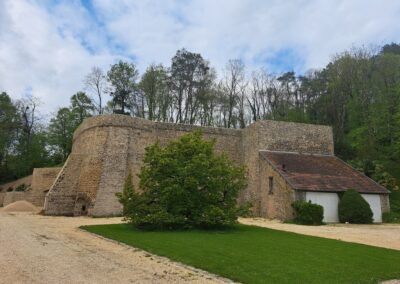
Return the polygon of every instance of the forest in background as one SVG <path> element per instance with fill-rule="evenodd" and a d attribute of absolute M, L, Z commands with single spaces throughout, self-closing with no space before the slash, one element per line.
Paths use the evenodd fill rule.
<path fill-rule="evenodd" d="M 396 189 L 396 181 L 393 177 L 400 178 L 400 45 L 393 43 L 374 49 L 362 47 L 349 50 L 336 55 L 323 69 L 309 71 L 303 74 L 296 74 L 292 71 L 276 74 L 270 73 L 265 69 L 247 70 L 242 61 L 237 59 L 229 60 L 223 72 L 219 75 L 206 59 L 199 54 L 182 49 L 177 51 L 169 66 L 151 64 L 141 75 L 134 63 L 120 61 L 105 71 L 95 66 L 84 79 L 85 89 L 71 96 L 69 105 L 58 109 L 48 122 L 39 112 L 37 107 L 42 104 L 39 99 L 31 96 L 13 101 L 5 89 L 0 95 L 0 184 L 30 174 L 33 168 L 60 165 L 65 161 L 71 150 L 73 132 L 86 117 L 110 113 L 119 113 L 158 121 L 230 128 L 242 128 L 255 121 L 265 119 L 331 125 L 334 132 L 335 151 L 337 155 L 391 190 Z"/>

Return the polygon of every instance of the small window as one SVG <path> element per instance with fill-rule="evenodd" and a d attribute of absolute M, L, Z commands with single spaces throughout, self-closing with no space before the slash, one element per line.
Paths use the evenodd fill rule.
<path fill-rule="evenodd" d="M 269 194 L 272 194 L 274 190 L 273 177 L 269 177 Z"/>

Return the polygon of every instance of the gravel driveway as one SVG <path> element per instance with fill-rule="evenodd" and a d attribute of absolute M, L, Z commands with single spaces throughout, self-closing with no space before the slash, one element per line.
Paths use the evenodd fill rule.
<path fill-rule="evenodd" d="M 309 235 L 346 241 L 393 249 L 400 250 L 400 224 L 377 224 L 365 225 L 343 224 L 332 224 L 321 226 L 307 226 L 282 223 L 278 221 L 259 218 L 240 218 L 239 221 L 244 224 L 253 225 L 279 230 L 293 232 L 301 234 Z"/>
<path fill-rule="evenodd" d="M 80 225 L 120 223 L 122 218 L 49 217 L 24 213 L 10 213 L 0 212 L 0 283 L 117 283 L 222 283 L 222 280 L 200 271 L 196 271 L 192 269 L 165 259 L 109 241 L 99 238 L 78 229 Z"/>

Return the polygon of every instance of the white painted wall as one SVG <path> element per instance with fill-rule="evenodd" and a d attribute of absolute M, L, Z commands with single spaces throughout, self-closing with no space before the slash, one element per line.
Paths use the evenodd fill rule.
<path fill-rule="evenodd" d="M 314 192 L 313 192 L 306 192 L 306 199 L 307 201 L 311 201 L 312 203 L 321 205 L 324 209 L 324 217 L 323 221 L 328 223 L 333 222 L 339 222 L 338 213 L 338 209 L 339 197 L 337 193 Z"/>
<path fill-rule="evenodd" d="M 382 210 L 381 206 L 380 195 L 376 194 L 361 194 L 361 195 L 369 204 L 373 213 L 373 222 L 376 223 L 381 223 L 382 221 Z"/>

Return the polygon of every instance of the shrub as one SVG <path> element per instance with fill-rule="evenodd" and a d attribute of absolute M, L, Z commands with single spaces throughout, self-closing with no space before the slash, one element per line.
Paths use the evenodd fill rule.
<path fill-rule="evenodd" d="M 391 211 L 392 212 L 386 212 L 382 214 L 382 218 L 383 222 L 388 223 L 400 223 L 400 213 Z"/>
<path fill-rule="evenodd" d="M 15 188 L 15 191 L 18 192 L 22 192 L 26 190 L 27 189 L 27 185 L 23 183 L 21 184 Z"/>
<path fill-rule="evenodd" d="M 129 204 L 136 198 L 137 198 L 137 193 L 135 193 L 133 184 L 132 183 L 132 177 L 131 173 L 129 173 L 125 180 L 125 181 L 122 193 L 117 193 L 116 195 L 119 201 L 123 206 L 123 213 L 122 211 L 123 216 L 128 216 L 130 212 L 131 207 L 133 207 L 133 204 Z M 132 206 L 127 206 L 130 205 Z"/>
<path fill-rule="evenodd" d="M 322 224 L 323 216 L 323 207 L 317 204 L 312 204 L 310 200 L 309 202 L 303 201 L 296 201 L 292 203 L 292 207 L 294 208 L 295 212 L 295 217 L 294 222 L 298 224 L 307 225 L 320 225 Z"/>
<path fill-rule="evenodd" d="M 136 227 L 150 229 L 167 229 L 205 227 L 205 228 L 234 224 L 237 220 L 238 214 L 243 214 L 244 208 L 238 207 L 236 202 L 239 192 L 246 187 L 244 168 L 236 166 L 224 155 L 216 155 L 213 150 L 215 141 L 203 140 L 200 131 L 181 136 L 178 140 L 172 142 L 163 149 L 158 143 L 146 148 L 144 163 L 139 175 L 140 181 L 140 192 L 135 192 L 129 182 L 129 175 L 123 191 L 118 197 L 124 208 L 123 212 L 126 219 Z"/>
<path fill-rule="evenodd" d="M 373 219 L 372 218 L 373 214 L 369 204 L 357 191 L 350 189 L 345 192 L 339 202 L 338 212 L 339 214 L 339 221 L 343 223 L 347 222 L 350 223 L 361 224 L 365 224 L 372 223 Z"/>
<path fill-rule="evenodd" d="M 14 190 L 13 187 L 8 187 L 7 190 L 7 192 L 12 192 Z"/>

